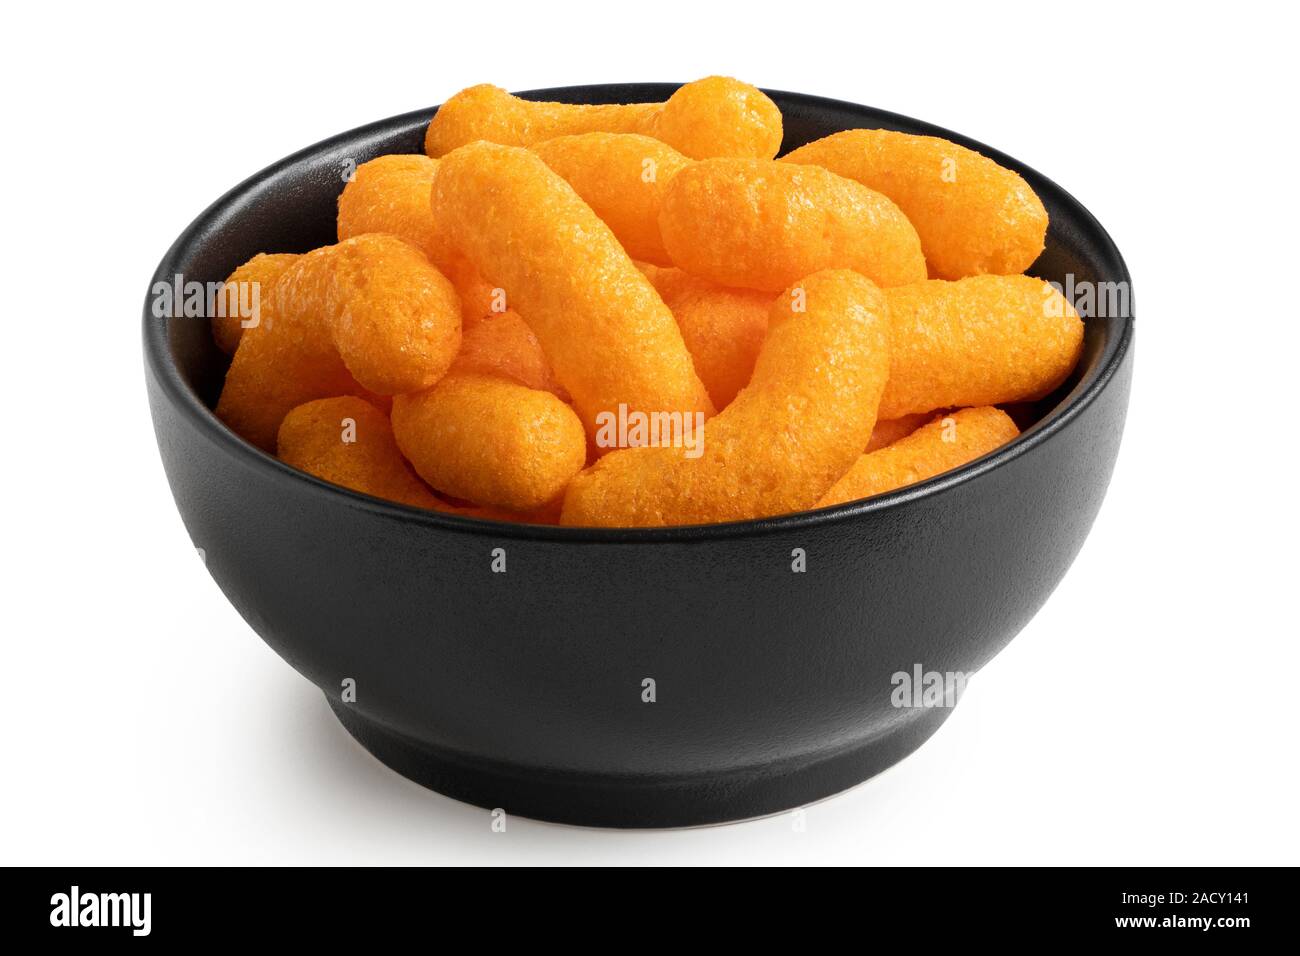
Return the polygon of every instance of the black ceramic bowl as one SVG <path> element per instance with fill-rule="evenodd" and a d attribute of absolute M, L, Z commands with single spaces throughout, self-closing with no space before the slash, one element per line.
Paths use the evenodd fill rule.
<path fill-rule="evenodd" d="M 164 467 L 184 523 L 221 589 L 265 641 L 323 692 L 346 729 L 383 763 L 430 788 L 479 805 L 547 820 L 620 827 L 692 825 L 751 817 L 801 805 L 852 786 L 920 747 L 949 713 L 948 707 L 895 707 L 895 673 L 973 673 L 1030 620 L 1068 569 L 1100 507 L 1119 447 L 1131 379 L 1133 326 L 1129 315 L 1087 319 L 1084 357 L 1075 378 L 1037 410 L 1038 420 L 1011 444 L 955 472 L 869 501 L 780 518 L 702 527 L 602 530 L 511 525 L 447 516 L 370 498 L 309 477 L 246 444 L 213 416 L 225 364 L 203 319 L 154 319 L 147 302 L 143 328 L 148 394 Z M 336 201 L 345 168 L 384 153 L 420 151 L 430 111 L 420 111 L 345 133 L 291 156 L 249 179 L 213 204 L 176 240 L 154 278 L 218 281 L 256 252 L 301 252 L 334 241 Z M 1032 272 L 1063 283 L 1129 282 L 1126 266 L 1098 221 L 1055 184 L 1007 156 L 959 135 L 891 113 L 805 95 L 771 92 L 785 117 L 785 151 L 842 128 L 883 127 L 948 137 L 1021 172 L 1041 197 L 1052 219 L 1046 248 Z M 636 83 L 542 90 L 524 96 L 582 103 L 662 101 L 676 85 Z M 794 572 L 796 548 L 806 555 L 806 571 Z M 343 700 L 348 679 L 355 683 L 355 701 Z"/>

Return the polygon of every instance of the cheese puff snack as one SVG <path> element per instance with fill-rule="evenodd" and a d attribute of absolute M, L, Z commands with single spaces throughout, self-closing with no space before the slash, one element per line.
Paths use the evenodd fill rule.
<path fill-rule="evenodd" d="M 242 437 L 268 451 L 273 450 L 279 425 L 290 410 L 313 399 L 343 395 L 393 394 L 428 387 L 444 375 L 460 346 L 460 310 L 455 290 L 420 251 L 395 237 L 374 234 L 361 236 L 306 254 L 288 268 L 274 287 L 268 314 L 243 336 L 228 372 L 216 413 Z"/>
<path fill-rule="evenodd" d="M 442 377 L 460 347 L 460 304 L 453 285 L 414 247 L 387 236 L 371 235 L 341 242 L 330 249 L 332 283 L 324 318 L 346 366 L 363 386 L 379 394 L 394 395 L 428 386 Z M 300 309 L 304 315 L 318 307 L 315 302 L 291 300 L 279 306 L 278 312 Z"/>
<path fill-rule="evenodd" d="M 565 497 L 561 524 L 591 526 L 652 526 L 741 520 L 797 511 L 812 506 L 858 457 L 868 440 L 889 368 L 889 324 L 880 290 L 862 275 L 846 270 L 829 270 L 808 277 L 776 299 L 771 311 L 769 332 L 749 384 L 726 409 L 705 425 L 701 456 L 692 459 L 675 447 L 636 447 L 610 453 L 571 482 Z"/>
<path fill-rule="evenodd" d="M 268 300 L 275 284 L 283 273 L 299 256 L 292 254 L 258 254 L 235 270 L 226 281 L 225 295 L 228 301 L 240 301 L 240 293 L 236 287 L 242 284 L 256 284 L 259 315 L 256 320 L 259 324 L 262 304 Z M 218 347 L 227 354 L 233 355 L 243 335 L 245 318 L 228 309 L 228 314 L 213 316 L 211 320 L 213 335 Z"/>
<path fill-rule="evenodd" d="M 240 307 L 211 321 L 214 340 L 233 357 L 216 412 L 238 435 L 314 475 L 381 497 L 458 516 L 587 527 L 653 527 L 744 520 L 790 513 L 881 493 L 957 468 L 1012 439 L 1069 380 L 1083 353 L 1084 324 L 1070 302 L 1049 283 L 1022 274 L 1044 249 L 1048 213 L 1023 177 L 982 155 L 941 138 L 866 128 L 834 133 L 777 159 L 785 129 L 780 111 L 765 93 L 733 78 L 713 76 L 680 86 L 663 103 L 580 105 L 524 100 L 490 84 L 465 88 L 440 107 L 425 130 L 423 155 L 384 155 L 361 164 L 338 198 L 337 244 L 302 255 L 258 255 L 232 272 L 224 289 L 237 292 Z M 255 320 L 242 307 L 251 283 L 260 292 Z M 358 432 L 355 443 L 337 437 L 345 418 Z"/>
<path fill-rule="evenodd" d="M 676 266 L 719 284 L 777 292 L 803 277 L 826 267 L 855 269 L 882 287 L 922 281 L 927 275 L 918 234 L 901 211 L 888 197 L 818 167 L 760 160 L 716 159 L 688 165 L 670 180 L 663 197 L 659 223 L 663 243 Z"/>
<path fill-rule="evenodd" d="M 462 146 L 480 140 L 506 145 L 527 147 L 561 136 L 595 132 L 638 133 L 659 139 L 693 160 L 726 155 L 770 159 L 776 155 L 782 140 L 782 117 L 776 105 L 758 89 L 731 78 L 715 76 L 683 85 L 666 102 L 622 105 L 578 105 L 524 100 L 487 83 L 462 90 L 439 107 L 426 132 L 425 153 L 437 159 Z"/>
<path fill-rule="evenodd" d="M 443 158 L 432 190 L 435 217 L 486 280 L 508 291 L 510 304 L 534 331 L 559 383 L 566 387 L 589 435 L 596 436 L 602 416 L 630 410 L 646 413 L 712 414 L 713 406 L 697 375 L 673 315 L 606 226 L 569 186 L 529 150 L 480 142 L 459 149 Z"/>
<path fill-rule="evenodd" d="M 558 497 L 586 461 L 586 437 L 581 423 L 572 409 L 550 393 L 529 388 L 499 377 L 453 371 L 431 389 L 395 397 L 391 419 L 397 444 L 422 478 L 440 492 L 478 504 L 524 511 L 540 508 Z"/>
<path fill-rule="evenodd" d="M 569 395 L 557 381 L 536 337 L 527 324 L 513 310 L 501 313 L 490 314 L 464 329 L 461 348 L 452 366 L 453 371 L 473 372 L 507 378 L 527 387 L 550 392 L 566 402 Z"/>
<path fill-rule="evenodd" d="M 771 293 L 724 287 L 673 268 L 661 268 L 642 263 L 642 268 L 673 313 L 694 363 L 696 371 L 718 410 L 726 407 L 749 381 L 768 328 L 768 318 L 773 300 Z"/>
<path fill-rule="evenodd" d="M 631 257 L 662 266 L 671 264 L 660 236 L 658 218 L 665 184 L 691 161 L 659 140 L 637 134 L 587 133 L 550 140 L 533 147 L 533 151 L 554 171 L 563 178 L 608 226 Z"/>
<path fill-rule="evenodd" d="M 885 420 L 945 408 L 1007 403 L 1042 398 L 1057 388 L 1075 367 L 1082 350 L 1083 323 L 1070 303 L 1049 282 L 1026 276 L 988 276 L 951 281 L 935 280 L 884 290 L 893 328 L 891 372 L 879 413 Z"/>
<path fill-rule="evenodd" d="M 437 497 L 415 474 L 396 445 L 388 415 L 364 399 L 347 396 L 313 401 L 291 411 L 281 424 L 277 444 L 277 456 L 288 464 L 331 483 L 399 503 L 465 517 L 536 524 L 558 523 L 558 504 L 528 512 L 515 512 L 493 507 L 455 506 Z"/>
<path fill-rule="evenodd" d="M 877 421 L 864 452 L 869 453 L 891 444 L 909 435 L 935 418 L 935 413 L 920 413 L 897 418 Z"/>
<path fill-rule="evenodd" d="M 286 415 L 278 430 L 277 455 L 282 461 L 322 479 L 370 495 L 414 506 L 451 512 L 455 510 L 437 499 L 419 479 L 402 456 L 394 439 L 388 416 L 360 397 L 343 396 L 313 401 L 297 407 Z"/>
<path fill-rule="evenodd" d="M 504 290 L 486 281 L 467 259 L 457 254 L 453 256 L 451 267 L 444 272 L 456 288 L 461 301 L 463 329 L 468 329 L 483 318 L 501 314 L 509 310 Z"/>
<path fill-rule="evenodd" d="M 378 157 L 357 167 L 352 180 L 346 184 L 339 198 L 337 233 L 339 241 L 370 233 L 380 233 L 395 236 L 419 248 L 456 288 L 462 302 L 463 321 L 466 327 L 481 317 L 502 310 L 495 308 L 500 292 L 486 282 L 466 260 L 454 252 L 435 223 L 430 201 L 432 183 L 438 163 L 424 155 L 391 154 Z"/>
<path fill-rule="evenodd" d="M 817 503 L 818 508 L 874 496 L 931 478 L 981 457 L 1013 439 L 1020 433 L 1011 418 L 996 407 L 965 408 L 947 416 L 942 416 L 892 444 L 860 457 L 852 467 Z"/>
<path fill-rule="evenodd" d="M 724 157 L 772 159 L 780 149 L 783 136 L 783 117 L 774 102 L 757 88 L 729 77 L 712 76 L 685 85 L 676 91 L 653 118 L 644 132 L 667 143 L 684 155 L 693 159 Z"/>
<path fill-rule="evenodd" d="M 260 325 L 242 337 L 227 374 L 215 412 L 237 434 L 265 451 L 274 453 L 279 426 L 290 410 L 314 399 L 347 395 L 369 397 L 369 393 L 349 373 L 328 334 L 317 321 L 278 321 L 273 311 L 279 297 L 274 295 L 269 303 L 263 303 Z M 304 285 L 314 282 L 312 294 L 324 299 L 324 270 L 310 269 L 300 273 L 294 267 L 281 279 L 294 286 L 294 295 L 305 295 Z"/>
<path fill-rule="evenodd" d="M 1020 175 L 969 149 L 943 139 L 879 129 L 858 129 L 836 133 L 799 148 L 782 158 L 784 162 L 815 165 L 854 180 L 891 198 L 903 211 L 918 231 L 931 277 L 953 280 L 980 274 L 1019 274 L 1028 268 L 1044 248 L 1048 216 L 1041 201 Z"/>
<path fill-rule="evenodd" d="M 428 259 L 442 270 L 447 270 L 451 256 L 434 222 L 429 197 L 437 162 L 425 156 L 393 154 L 380 156 L 357 167 L 351 180 L 345 185 L 338 202 L 337 237 L 340 242 L 367 233 L 384 233 L 403 239 L 424 252 Z"/>

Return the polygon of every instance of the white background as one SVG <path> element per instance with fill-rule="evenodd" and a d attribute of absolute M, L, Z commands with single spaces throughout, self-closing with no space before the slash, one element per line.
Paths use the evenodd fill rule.
<path fill-rule="evenodd" d="M 1244 3 L 1215 18 L 1189 9 L 1088 3 L 1069 14 L 1036 4 L 817 4 L 788 4 L 341 4 L 282 12 L 273 4 L 164 5 L 147 12 L 27 4 L 6 11 L 4 250 L 4 540 L 0 855 L 5 863 L 85 864 L 166 863 L 1297 863 L 1296 541 L 1297 189 L 1293 24 Z M 712 73 L 874 105 L 954 128 L 1012 154 L 1061 183 L 1101 219 L 1125 255 L 1135 280 L 1139 335 L 1132 409 L 1110 495 L 1076 564 L 1039 616 L 972 684 L 953 718 L 916 754 L 864 786 L 808 809 L 804 833 L 786 816 L 741 825 L 664 833 L 600 832 L 512 820 L 505 834 L 492 834 L 487 813 L 420 789 L 375 763 L 335 724 L 320 694 L 273 654 L 229 606 L 198 560 L 170 500 L 146 409 L 139 338 L 140 307 L 154 266 L 179 231 L 217 195 L 266 164 L 335 132 L 440 101 L 465 85 L 487 81 L 515 89 L 607 81 L 688 80 Z"/>

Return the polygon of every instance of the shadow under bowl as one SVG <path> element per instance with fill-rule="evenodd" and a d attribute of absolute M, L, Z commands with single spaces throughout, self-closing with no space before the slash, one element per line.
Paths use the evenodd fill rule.
<path fill-rule="evenodd" d="M 993 454 L 943 476 L 874 499 L 786 517 L 710 526 L 608 530 L 510 525 L 421 511 L 341 489 L 288 467 L 232 434 L 212 413 L 228 361 L 214 346 L 206 319 L 154 318 L 147 300 L 143 328 L 148 394 L 161 456 L 183 522 L 221 589 L 259 636 L 324 693 L 341 722 L 374 755 L 403 775 L 458 799 L 519 815 L 575 824 L 624 827 L 685 826 L 755 817 L 798 806 L 850 787 L 907 756 L 937 729 L 950 707 L 894 706 L 899 673 L 971 674 L 985 664 L 1029 621 L 1068 569 L 1098 512 L 1118 453 L 1134 356 L 1132 308 L 1086 317 L 1084 356 L 1073 378 L 1053 396 L 1020 414 L 1024 434 Z M 219 281 L 257 252 L 303 252 L 335 241 L 336 202 L 346 171 L 382 153 L 420 152 L 430 110 L 388 119 L 329 139 L 259 172 L 214 203 L 183 232 L 159 265 L 153 282 Z M 840 129 L 882 127 L 950 138 L 1022 173 L 1051 214 L 1047 247 L 1030 272 L 1070 287 L 1131 291 L 1127 269 L 1109 237 L 1088 211 L 1051 181 L 994 149 L 922 122 L 855 104 L 771 91 L 786 120 L 783 152 Z M 574 86 L 522 95 L 578 103 L 665 100 L 676 84 Z"/>

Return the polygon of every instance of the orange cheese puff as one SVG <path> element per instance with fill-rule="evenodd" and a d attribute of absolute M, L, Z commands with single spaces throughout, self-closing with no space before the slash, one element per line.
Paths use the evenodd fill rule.
<path fill-rule="evenodd" d="M 513 311 L 488 315 L 464 330 L 461 349 L 452 365 L 452 371 L 468 372 L 505 377 L 527 387 L 550 392 L 563 400 L 567 400 L 567 393 L 557 382 L 535 335 L 526 323 Z"/>
<path fill-rule="evenodd" d="M 933 413 L 920 413 L 893 419 L 877 421 L 864 452 L 870 453 L 905 438 L 935 417 Z"/>
<path fill-rule="evenodd" d="M 868 439 L 889 368 L 889 325 L 882 296 L 873 283 L 848 269 L 816 273 L 778 298 L 772 307 L 769 332 L 749 384 L 728 407 L 705 425 L 699 455 L 689 458 L 689 448 L 643 446 L 611 452 L 574 479 L 567 490 L 560 523 L 590 526 L 654 526 L 742 520 L 810 508 L 859 456 Z"/>
<path fill-rule="evenodd" d="M 659 223 L 663 243 L 676 266 L 720 284 L 777 292 L 804 276 L 825 268 L 852 268 L 884 287 L 920 281 L 926 277 L 926 267 L 917 233 L 897 206 L 886 197 L 854 182 L 817 167 L 762 160 L 712 159 L 687 166 L 669 181 L 663 197 Z"/>
<path fill-rule="evenodd" d="M 721 286 L 674 268 L 668 269 L 642 264 L 642 268 L 673 313 L 694 363 L 696 371 L 718 410 L 727 407 L 749 380 L 766 335 L 773 298 L 769 293 Z"/>
<path fill-rule="evenodd" d="M 848 472 L 818 502 L 817 507 L 825 507 L 872 496 L 928 479 L 979 458 L 1013 439 L 1020 433 L 1013 421 L 1000 409 L 986 406 L 961 410 L 922 426 L 910 435 L 876 451 L 860 456 Z"/>
<path fill-rule="evenodd" d="M 392 415 L 393 430 L 399 447 L 423 479 L 440 492 L 481 505 L 524 511 L 536 509 L 556 498 L 586 461 L 586 440 L 582 425 L 572 409 L 550 393 L 529 388 L 499 377 L 457 372 L 448 375 L 431 389 L 395 397 Z"/>
<path fill-rule="evenodd" d="M 631 257 L 660 265 L 670 264 L 659 233 L 658 218 L 663 190 L 673 175 L 691 162 L 685 156 L 658 140 L 637 134 L 589 133 L 556 138 L 537 145 L 533 149 L 549 167 L 563 178 L 609 227 Z"/>
<path fill-rule="evenodd" d="M 729 77 L 712 76 L 681 86 L 667 101 L 660 112 L 653 114 L 643 132 L 669 144 L 685 156 L 695 159 L 722 157 L 755 158 L 769 160 L 776 156 L 783 138 L 782 116 L 776 104 L 758 88 Z"/>
<path fill-rule="evenodd" d="M 713 414 L 713 406 L 697 375 L 673 315 L 606 226 L 572 189 L 531 151 L 479 142 L 460 148 L 442 160 L 432 193 L 435 217 L 487 281 L 508 291 L 510 304 L 534 331 L 559 383 L 566 388 L 589 434 L 596 435 L 604 418 L 624 411 Z"/>
<path fill-rule="evenodd" d="M 359 397 L 344 396 L 317 400 L 298 406 L 285 417 L 278 430 L 277 453 L 279 458 L 290 465 L 324 480 L 370 495 L 414 506 L 452 512 L 451 507 L 439 501 L 419 479 L 402 457 L 394 438 L 388 417 L 381 411 Z"/>
<path fill-rule="evenodd" d="M 260 324 L 262 305 L 269 300 L 271 290 L 283 272 L 299 257 L 293 254 L 258 254 L 235 270 L 226 281 L 223 293 L 225 302 L 251 305 L 255 300 L 258 314 L 254 317 L 240 314 L 240 310 L 227 307 L 225 315 L 213 316 L 211 320 L 213 335 L 218 347 L 228 354 L 233 355 L 243 334 L 245 318 Z"/>
<path fill-rule="evenodd" d="M 971 150 L 943 139 L 878 129 L 841 131 L 790 152 L 782 161 L 817 165 L 852 179 L 891 198 L 910 219 L 919 235 L 932 278 L 954 279 L 981 274 L 1018 274 L 1029 268 L 1044 247 L 1048 216 L 1042 202 L 1020 175 Z"/>
<path fill-rule="evenodd" d="M 368 233 L 382 233 L 396 236 L 421 249 L 431 261 L 441 269 L 447 269 L 450 253 L 435 225 L 429 202 L 430 189 L 437 166 L 437 162 L 424 155 L 391 154 L 378 157 L 357 167 L 352 180 L 346 184 L 338 200 L 337 234 L 340 241 Z"/>
<path fill-rule="evenodd" d="M 376 393 L 393 395 L 430 386 L 445 374 L 461 345 L 460 304 L 455 288 L 419 250 L 395 238 L 382 235 L 365 235 L 339 243 L 331 249 L 333 283 L 324 317 L 346 366 L 361 384 Z M 300 302 L 293 305 L 306 311 L 320 307 L 317 303 Z"/>
<path fill-rule="evenodd" d="M 318 316 L 292 313 L 286 318 L 276 314 L 281 300 L 288 297 L 322 302 L 327 296 L 331 278 L 328 270 L 317 266 L 325 250 L 318 250 L 303 257 L 283 274 L 269 301 L 262 304 L 261 322 L 242 337 L 226 376 L 216 410 L 219 417 L 241 437 L 268 452 L 275 452 L 278 428 L 289 410 L 317 398 L 366 394 L 349 372 Z"/>
<path fill-rule="evenodd" d="M 279 424 L 292 408 L 315 399 L 342 395 L 393 394 L 428 387 L 444 375 L 460 346 L 459 304 L 455 291 L 419 250 L 394 237 L 369 233 L 304 255 L 291 265 L 276 284 L 259 325 L 243 336 L 226 378 L 216 412 L 230 427 L 247 440 L 268 451 L 274 448 Z"/>
<path fill-rule="evenodd" d="M 886 419 L 943 408 L 1007 403 L 1042 398 L 1061 384 L 1076 365 L 1082 349 L 1083 323 L 1069 302 L 1046 281 L 1026 276 L 977 276 L 953 282 L 934 280 L 884 291 L 893 327 L 892 369 L 879 414 Z"/>
<path fill-rule="evenodd" d="M 503 290 L 486 281 L 473 266 L 462 255 L 454 254 L 449 269 L 444 272 L 455 287 L 460 298 L 462 313 L 462 326 L 465 331 L 482 318 L 503 314 L 508 309 Z"/>
<path fill-rule="evenodd" d="M 645 119 L 658 112 L 662 105 L 654 103 L 619 105 L 581 105 L 523 100 L 491 84 L 479 84 L 458 92 L 439 107 L 426 131 L 425 151 L 428 156 L 438 158 L 460 147 L 479 140 L 512 146 L 529 146 L 559 136 L 599 131 L 616 132 L 638 132 Z"/>
<path fill-rule="evenodd" d="M 431 186 L 438 162 L 424 155 L 388 154 L 357 166 L 353 180 L 346 185 L 339 199 L 337 228 L 339 241 L 368 233 L 381 233 L 395 236 L 422 250 L 433 264 L 451 281 L 461 296 L 465 322 L 471 322 L 493 310 L 494 291 L 463 258 L 454 252 L 435 223 L 430 202 Z"/>
<path fill-rule="evenodd" d="M 667 102 L 620 105 L 580 105 L 522 100 L 495 86 L 484 84 L 464 89 L 440 106 L 426 131 L 425 152 L 436 159 L 457 148 L 479 140 L 512 146 L 529 146 L 561 136 L 593 132 L 640 133 L 660 139 L 690 158 L 736 155 L 769 159 L 776 155 L 782 139 L 781 112 L 759 89 L 730 78 L 711 77 L 679 87 Z"/>

